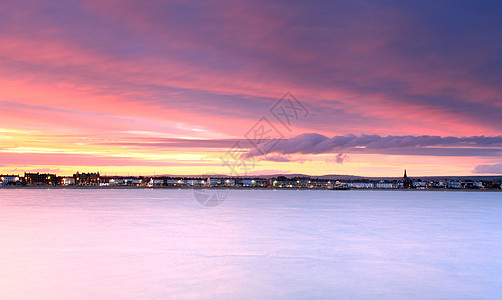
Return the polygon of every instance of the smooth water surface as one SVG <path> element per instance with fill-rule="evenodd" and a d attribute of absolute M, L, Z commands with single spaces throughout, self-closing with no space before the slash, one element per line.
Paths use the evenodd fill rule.
<path fill-rule="evenodd" d="M 410 191 L 349 191 L 231 190 L 221 206 L 210 208 L 203 207 L 194 199 L 192 190 L 150 189 L 0 189 L 0 299 L 304 299 L 313 298 L 346 299 L 494 299 L 502 296 L 502 192 Z"/>

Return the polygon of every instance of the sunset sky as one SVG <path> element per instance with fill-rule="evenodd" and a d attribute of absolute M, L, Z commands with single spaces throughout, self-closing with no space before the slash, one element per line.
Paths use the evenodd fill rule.
<path fill-rule="evenodd" d="M 401 176 L 405 167 L 411 176 L 438 175 L 502 175 L 502 2 L 498 1 L 109 1 L 0 1 L 0 173 L 21 174 L 26 171 L 72 174 L 77 171 L 97 171 L 109 175 L 199 174 L 218 173 L 241 175 L 300 173 L 312 175 L 345 174 L 368 176 Z M 256 135 L 257 129 L 266 129 L 268 135 L 262 141 Z M 247 165 L 235 172 L 235 165 Z M 239 161 L 228 162 L 230 155 Z"/>

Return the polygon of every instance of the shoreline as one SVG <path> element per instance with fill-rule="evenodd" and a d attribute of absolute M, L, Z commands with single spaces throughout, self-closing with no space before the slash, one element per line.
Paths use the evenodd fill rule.
<path fill-rule="evenodd" d="M 459 189 L 437 188 L 415 189 L 389 189 L 367 188 L 332 189 L 320 188 L 285 188 L 263 187 L 180 187 L 158 186 L 149 187 L 147 186 L 45 186 L 41 185 L 39 186 L 1 186 L 0 190 L 5 189 L 32 189 L 36 190 L 45 189 L 51 189 L 58 190 L 62 189 L 89 190 L 89 189 L 102 190 L 142 189 L 149 190 L 147 189 L 188 190 L 212 190 L 210 189 L 219 190 L 314 190 L 337 191 L 358 191 L 362 190 L 373 191 L 454 191 L 477 192 L 502 192 L 502 189 L 492 188 L 494 189 L 473 189 L 465 188 Z"/>

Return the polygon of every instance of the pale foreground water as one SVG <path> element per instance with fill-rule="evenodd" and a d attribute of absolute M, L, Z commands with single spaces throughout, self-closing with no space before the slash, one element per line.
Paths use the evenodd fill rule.
<path fill-rule="evenodd" d="M 342 299 L 494 299 L 502 297 L 502 192 L 379 191 L 315 191 L 231 190 L 223 204 L 214 208 L 201 207 L 194 199 L 191 190 L 86 190 L 80 189 L 56 190 L 0 189 L 0 299 L 307 299 L 311 298 Z"/>

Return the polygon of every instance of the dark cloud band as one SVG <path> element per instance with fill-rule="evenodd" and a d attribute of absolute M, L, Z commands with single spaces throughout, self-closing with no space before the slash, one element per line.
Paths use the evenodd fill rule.
<path fill-rule="evenodd" d="M 450 137 L 430 136 L 426 135 L 420 136 L 403 136 L 353 135 L 335 136 L 330 138 L 321 134 L 309 133 L 285 140 L 281 140 L 278 144 L 274 141 L 268 141 L 271 147 L 264 146 L 259 149 L 252 149 L 245 155 L 246 157 L 266 155 L 270 153 L 285 154 L 313 154 L 351 152 L 358 152 L 388 154 L 393 155 L 429 155 L 452 156 L 489 156 L 500 155 L 502 152 L 502 136 L 490 137 L 481 136 L 463 137 Z M 262 149 L 270 149 L 265 154 Z"/>

